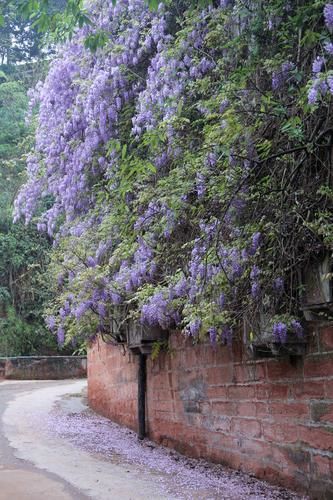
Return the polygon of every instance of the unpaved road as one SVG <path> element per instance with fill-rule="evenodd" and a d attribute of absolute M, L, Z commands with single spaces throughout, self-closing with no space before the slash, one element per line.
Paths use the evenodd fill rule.
<path fill-rule="evenodd" d="M 86 386 L 86 380 L 58 381 L 0 382 L 0 500 L 76 500 L 80 499 L 111 500 L 225 500 L 295 500 L 301 498 L 289 491 L 273 487 L 244 474 L 222 468 L 216 473 L 206 464 L 194 463 L 148 441 L 139 444 L 135 434 L 95 414 L 87 408 L 82 392 Z"/>

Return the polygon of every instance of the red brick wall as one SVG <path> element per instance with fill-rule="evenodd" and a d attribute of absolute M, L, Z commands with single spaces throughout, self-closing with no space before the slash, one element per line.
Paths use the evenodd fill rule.
<path fill-rule="evenodd" d="M 275 359 L 251 360 L 240 346 L 235 345 L 231 351 L 226 346 L 220 346 L 214 351 L 210 345 L 201 344 L 194 346 L 180 335 L 172 335 L 170 353 L 164 353 L 155 361 L 148 360 L 147 426 L 150 438 L 194 457 L 203 457 L 254 473 L 259 477 L 288 486 L 312 492 L 314 498 L 330 498 L 333 491 L 333 328 L 322 328 L 310 333 L 310 352 L 303 358 L 293 362 Z M 99 341 L 91 348 L 88 358 L 88 374 L 89 398 L 92 406 L 101 413 L 124 425 L 136 428 L 136 379 L 137 361 L 134 356 L 127 354 L 123 356 L 119 347 L 107 346 Z"/>
<path fill-rule="evenodd" d="M 88 358 L 88 397 L 90 406 L 103 415 L 121 424 L 136 430 L 137 426 L 137 366 L 135 357 L 131 354 L 125 353 L 122 347 L 116 347 L 108 345 L 98 339 L 89 351 Z"/>

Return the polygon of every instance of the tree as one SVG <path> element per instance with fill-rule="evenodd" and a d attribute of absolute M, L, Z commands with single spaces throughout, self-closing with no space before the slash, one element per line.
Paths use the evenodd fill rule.
<path fill-rule="evenodd" d="M 40 48 L 42 36 L 32 26 L 32 21 L 25 18 L 19 12 L 15 3 L 8 3 L 3 9 L 2 13 L 3 19 L 2 25 L 0 28 L 0 65 L 9 65 L 34 60 L 40 56 Z"/>
<path fill-rule="evenodd" d="M 28 101 L 27 90 L 35 85 L 37 81 L 43 77 L 45 56 L 51 53 L 41 46 L 43 37 L 34 24 L 34 20 L 26 18 L 18 1 L 1 3 L 3 20 L 0 30 L 0 62 L 2 66 L 0 73 L 0 180 L 2 188 L 0 194 L 0 355 L 34 354 L 48 351 L 57 352 L 56 337 L 45 328 L 43 312 L 46 303 L 50 297 L 50 288 L 46 272 L 49 261 L 50 243 L 49 239 L 36 230 L 35 225 L 12 224 L 13 201 L 17 192 L 25 178 L 25 166 L 27 155 L 34 141 L 34 118 L 27 124 Z M 51 2 L 49 9 L 62 8 L 64 3 L 60 1 Z"/>
<path fill-rule="evenodd" d="M 4 28 L 4 32 L 8 42 L 13 40 L 9 35 L 16 33 L 19 38 L 18 45 L 25 49 L 26 42 L 27 38 L 31 38 L 36 39 L 36 32 L 41 33 L 53 34 L 59 40 L 63 40 L 71 37 L 75 29 L 89 23 L 89 19 L 83 6 L 83 0 L 4 0 L 3 4 L 0 8 L 0 23 Z M 20 57 L 24 54 L 19 52 Z"/>
<path fill-rule="evenodd" d="M 28 99 L 26 93 L 26 87 L 18 80 L 13 80 L 10 74 L 1 73 L 0 88 L 0 181 L 2 188 L 0 194 L 0 355 L 9 355 L 32 354 L 48 350 L 56 351 L 56 342 L 54 337 L 46 330 L 42 314 L 45 301 L 49 298 L 49 291 L 45 273 L 49 260 L 50 243 L 47 238 L 39 233 L 32 225 L 12 224 L 13 201 L 16 193 L 22 183 L 25 173 L 25 156 L 31 147 L 33 138 L 32 128 L 26 125 L 25 118 L 27 111 Z M 24 66 L 19 67 L 24 70 Z"/>
<path fill-rule="evenodd" d="M 9 80 L 0 84 L 0 157 L 2 162 L 13 154 L 13 148 L 21 142 L 27 131 L 24 119 L 27 108 L 27 98 L 25 89 L 17 82 Z"/>
<path fill-rule="evenodd" d="M 49 37 L 54 41 L 64 41 L 72 38 L 75 31 L 78 28 L 91 25 L 92 21 L 86 8 L 83 0 L 4 0 L 4 6 L 0 8 L 0 26 L 6 24 L 6 10 L 14 9 L 17 13 L 25 19 L 33 20 L 32 26 L 37 29 L 38 33 L 43 33 Z M 107 33 L 102 29 L 87 37 L 85 41 L 86 47 L 94 51 L 99 47 L 103 47 L 106 43 L 107 39 Z M 151 10 L 157 10 L 159 4 L 159 0 L 144 0 Z M 214 0 L 200 0 L 199 3 L 202 7 L 209 4 Z M 113 5 L 116 5 L 117 0 L 113 0 Z M 169 0 L 164 0 L 167 4 Z"/>

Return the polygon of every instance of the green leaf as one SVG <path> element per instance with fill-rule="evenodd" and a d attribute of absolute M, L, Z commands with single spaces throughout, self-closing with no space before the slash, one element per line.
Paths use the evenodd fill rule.
<path fill-rule="evenodd" d="M 122 152 L 121 155 L 123 161 L 126 157 L 127 151 L 127 144 L 124 144 L 122 148 Z"/>
<path fill-rule="evenodd" d="M 150 9 L 154 11 L 158 10 L 159 0 L 148 0 L 148 4 Z"/>
<path fill-rule="evenodd" d="M 89 35 L 85 40 L 84 43 L 85 47 L 89 49 L 93 52 L 94 52 L 99 48 L 101 48 L 105 46 L 109 39 L 109 38 L 106 32 L 102 31 Z"/>

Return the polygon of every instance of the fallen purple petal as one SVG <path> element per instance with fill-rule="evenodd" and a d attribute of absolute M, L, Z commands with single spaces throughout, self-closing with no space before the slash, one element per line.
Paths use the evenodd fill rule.
<path fill-rule="evenodd" d="M 197 460 L 185 457 L 174 451 L 154 443 L 147 439 L 139 442 L 136 433 L 88 410 L 78 413 L 66 413 L 60 408 L 55 409 L 48 417 L 46 425 L 48 433 L 63 439 L 75 446 L 91 453 L 102 455 L 103 459 L 110 460 L 118 456 L 124 463 L 145 467 L 145 471 L 149 470 L 154 474 L 153 480 L 158 482 L 160 487 L 172 498 L 188 500 L 196 498 L 202 500 L 216 499 L 253 500 L 275 500 L 279 499 L 290 500 L 305 498 L 283 488 L 275 487 L 257 479 L 240 471 L 232 470 L 219 464 L 213 464 L 201 459 Z"/>

